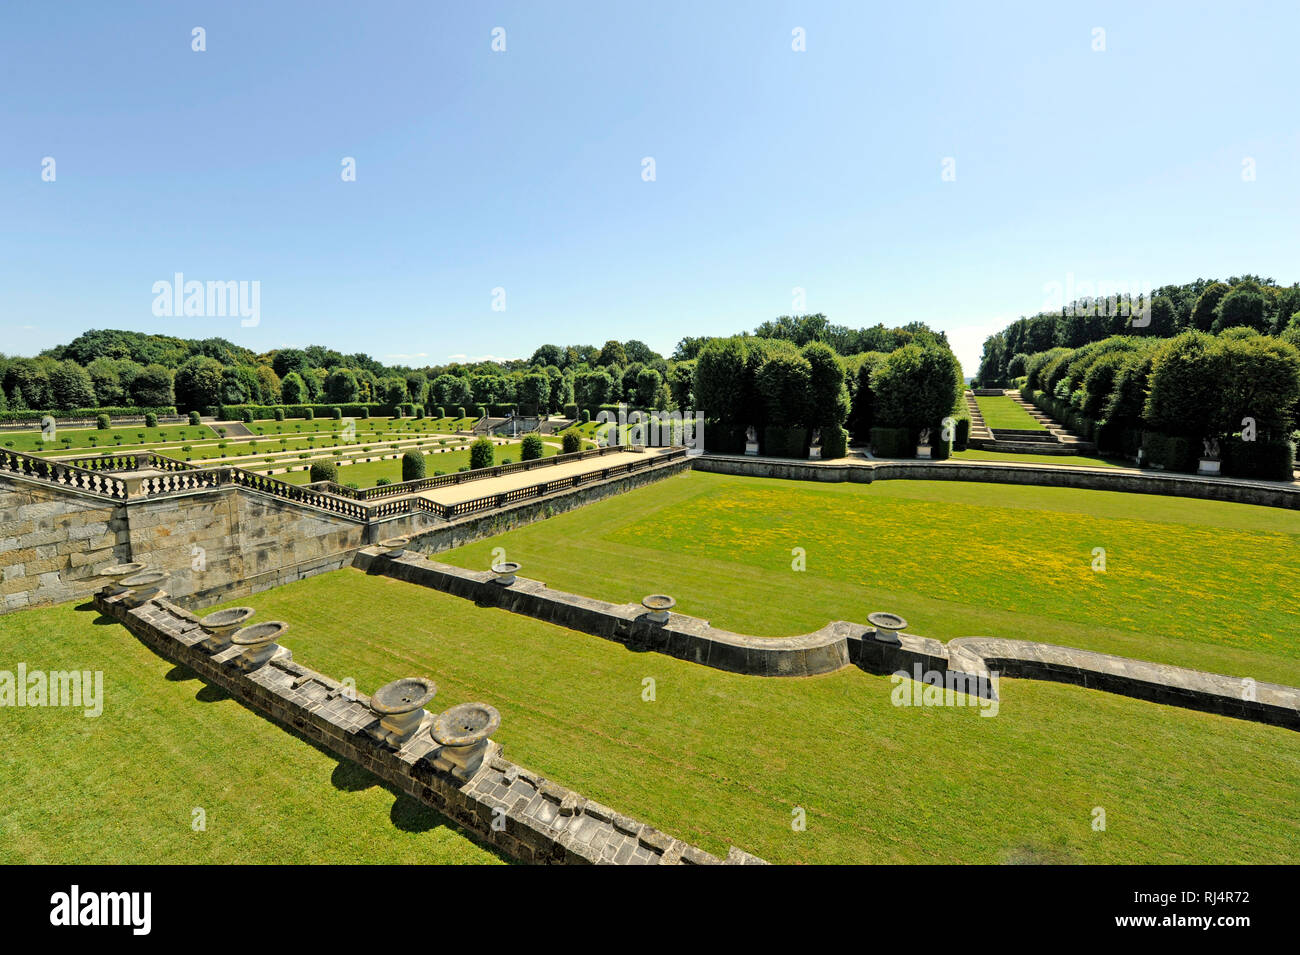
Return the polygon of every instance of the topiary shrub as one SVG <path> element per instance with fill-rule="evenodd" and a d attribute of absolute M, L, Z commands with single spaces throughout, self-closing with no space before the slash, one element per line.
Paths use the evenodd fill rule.
<path fill-rule="evenodd" d="M 384 477 L 376 479 L 375 486 L 386 486 L 392 483 L 391 479 Z"/>
<path fill-rule="evenodd" d="M 1291 444 L 1286 441 L 1244 441 L 1238 437 L 1234 436 L 1221 442 L 1222 471 L 1226 475 L 1236 477 L 1287 481 L 1293 480 L 1294 454 Z"/>
<path fill-rule="evenodd" d="M 873 454 L 878 457 L 891 458 L 911 458 L 915 456 L 915 446 L 911 439 L 911 434 L 908 428 L 873 427 L 870 431 L 870 438 Z"/>
<path fill-rule="evenodd" d="M 523 439 L 521 445 L 521 460 L 525 461 L 543 458 L 544 448 L 543 442 L 540 436 L 536 434 L 528 434 Z"/>
<path fill-rule="evenodd" d="M 458 406 L 456 410 L 457 416 L 460 420 L 466 418 L 465 409 L 463 406 Z"/>
<path fill-rule="evenodd" d="M 158 428 L 158 419 L 155 413 L 150 412 L 145 414 L 145 425 L 149 428 Z M 197 418 L 197 413 L 191 412 L 192 418 Z M 198 422 L 192 419 L 190 424 L 195 424 Z"/>
<path fill-rule="evenodd" d="M 565 417 L 570 420 L 576 420 L 578 416 L 578 408 L 576 403 L 568 403 L 563 406 L 563 413 Z"/>
<path fill-rule="evenodd" d="M 476 409 L 476 416 L 479 418 L 487 417 L 488 411 L 485 406 L 480 405 Z"/>
<path fill-rule="evenodd" d="M 930 428 L 930 452 L 932 460 L 945 460 L 950 457 L 952 449 L 952 439 L 945 439 L 943 426 L 942 422 L 938 422 Z"/>
<path fill-rule="evenodd" d="M 331 410 L 332 419 L 337 420 L 341 420 L 343 416 L 342 413 L 342 409 L 339 407 L 332 407 Z"/>
<path fill-rule="evenodd" d="M 403 482 L 423 479 L 426 475 L 426 460 L 424 455 L 421 451 L 412 450 L 404 453 L 401 460 L 402 480 Z"/>
<path fill-rule="evenodd" d="M 969 434 L 971 422 L 969 418 L 959 418 L 956 423 L 953 446 L 953 450 L 958 451 L 962 451 L 967 450 L 969 438 Z"/>
<path fill-rule="evenodd" d="M 285 409 L 282 407 L 276 407 L 273 412 L 274 420 L 279 421 L 285 421 Z"/>
<path fill-rule="evenodd" d="M 416 420 L 420 420 L 424 418 L 425 414 L 424 406 L 418 404 L 414 406 L 414 417 Z"/>
<path fill-rule="evenodd" d="M 370 409 L 368 406 L 364 406 L 359 409 L 359 413 L 358 417 L 364 420 L 370 418 Z"/>
<path fill-rule="evenodd" d="M 188 419 L 190 425 L 195 426 L 200 425 L 201 421 L 201 417 L 198 411 L 194 410 L 189 412 Z M 148 421 L 149 415 L 146 415 L 146 424 Z M 153 416 L 155 421 L 156 423 L 156 416 Z"/>
<path fill-rule="evenodd" d="M 848 441 L 848 432 L 840 427 L 827 427 L 822 429 L 821 436 L 821 457 L 825 460 L 832 460 L 842 458 L 847 455 Z"/>
<path fill-rule="evenodd" d="M 253 413 L 250 409 L 243 409 L 240 414 L 241 419 L 244 423 L 249 424 L 253 423 L 255 419 Z"/>
<path fill-rule="evenodd" d="M 578 452 L 582 450 L 582 438 L 580 434 L 576 429 L 570 428 L 562 433 L 561 437 L 562 441 L 562 453 L 568 454 Z"/>
<path fill-rule="evenodd" d="M 436 410 L 436 414 L 439 419 L 445 418 L 446 414 L 444 406 L 439 406 L 434 410 Z"/>
<path fill-rule="evenodd" d="M 326 461 L 312 463 L 310 466 L 309 476 L 312 483 L 327 481 L 337 483 L 337 466 L 334 462 Z"/>
<path fill-rule="evenodd" d="M 1143 432 L 1141 446 L 1143 463 L 1147 466 L 1171 471 L 1194 472 L 1198 469 L 1200 448 L 1198 443 L 1195 448 L 1186 437 L 1168 435 L 1153 431 Z"/>
<path fill-rule="evenodd" d="M 314 410 L 310 407 L 305 407 L 303 416 L 305 420 L 314 420 Z"/>
<path fill-rule="evenodd" d="M 808 438 L 808 429 L 800 427 L 790 427 L 782 425 L 768 425 L 762 431 L 764 454 L 779 457 L 803 458 L 807 456 L 806 449 Z"/>
<path fill-rule="evenodd" d="M 477 469 L 489 468 L 494 465 L 495 455 L 495 447 L 489 438 L 483 437 L 473 442 L 470 448 L 470 469 Z"/>
<path fill-rule="evenodd" d="M 589 409 L 583 409 L 581 413 L 581 417 L 583 424 L 591 422 L 591 413 Z"/>
<path fill-rule="evenodd" d="M 98 430 L 106 430 L 110 428 L 111 424 L 109 415 L 105 414 L 99 414 L 96 418 L 96 422 Z"/>

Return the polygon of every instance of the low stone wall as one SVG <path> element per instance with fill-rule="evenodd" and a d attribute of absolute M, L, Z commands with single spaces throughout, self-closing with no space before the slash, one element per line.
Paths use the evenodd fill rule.
<path fill-rule="evenodd" d="M 814 676 L 854 665 L 876 674 L 921 672 L 956 676 L 960 685 L 981 686 L 982 695 L 993 695 L 994 690 L 981 684 L 991 676 L 1061 681 L 1126 696 L 1300 730 L 1300 689 L 1036 642 L 980 637 L 958 638 L 947 643 L 906 633 L 884 638 L 875 628 L 846 621 L 833 621 L 814 633 L 794 637 L 770 638 L 738 634 L 712 627 L 706 620 L 674 613 L 662 624 L 651 623 L 641 605 L 613 603 L 549 589 L 541 582 L 519 577 L 508 587 L 495 582 L 495 572 L 467 570 L 433 561 L 416 552 L 389 559 L 380 547 L 360 551 L 354 565 L 369 572 L 399 579 L 624 644 L 632 649 L 653 651 L 719 669 L 757 676 Z"/>
<path fill-rule="evenodd" d="M 856 625 L 835 622 L 812 634 L 778 639 L 763 639 L 734 634 L 711 626 L 705 620 L 673 613 L 664 625 L 649 622 L 645 608 L 636 604 L 619 605 L 550 589 L 540 582 L 519 578 L 509 587 L 494 583 L 495 573 L 470 571 L 429 560 L 415 552 L 392 560 L 380 548 L 372 548 L 358 553 L 354 567 L 407 581 L 576 630 L 616 641 L 638 650 L 654 650 L 678 658 L 733 672 L 775 676 L 806 676 L 835 671 L 851 663 L 846 638 Z"/>
<path fill-rule="evenodd" d="M 191 613 L 160 597 L 131 610 L 120 597 L 95 597 L 96 608 L 120 622 L 166 659 L 189 668 L 206 682 L 221 688 L 250 708 L 332 752 L 367 769 L 392 786 L 431 807 L 487 843 L 521 862 L 572 864 L 763 864 L 762 860 L 733 847 L 724 860 L 548 780 L 506 759 L 500 746 L 493 743 L 478 770 L 463 780 L 435 766 L 441 746 L 427 732 L 432 717 L 425 711 L 423 726 L 397 750 L 381 742 L 371 733 L 379 724 L 364 694 L 350 700 L 342 684 L 295 662 L 285 647 L 259 668 L 246 672 L 234 665 L 243 648 L 235 646 L 212 655 L 200 645 L 210 635 Z"/>
<path fill-rule="evenodd" d="M 1061 487 L 1178 496 L 1293 509 L 1300 508 L 1300 484 L 1209 477 L 1120 469 L 950 461 L 885 461 L 867 460 L 824 464 L 812 461 L 706 454 L 692 459 L 694 470 L 734 475 L 799 480 L 870 483 L 876 480 L 942 480 Z"/>

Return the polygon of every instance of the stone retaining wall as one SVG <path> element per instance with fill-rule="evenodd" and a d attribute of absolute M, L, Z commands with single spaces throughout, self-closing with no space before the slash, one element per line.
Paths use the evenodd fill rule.
<path fill-rule="evenodd" d="M 97 576 L 99 568 L 129 560 L 130 548 L 125 510 L 121 505 L 102 498 L 75 494 L 42 482 L 15 476 L 0 478 L 0 612 L 86 598 L 105 582 Z"/>
<path fill-rule="evenodd" d="M 952 461 L 887 461 L 867 460 L 837 463 L 707 454 L 692 459 L 695 470 L 734 475 L 799 480 L 870 483 L 876 480 L 943 480 L 1062 487 L 1177 496 L 1295 509 L 1300 507 L 1300 484 L 1262 481 L 1075 466 L 1052 466 Z"/>
<path fill-rule="evenodd" d="M 192 669 L 203 681 L 221 688 L 250 708 L 332 752 L 367 769 L 392 786 L 432 808 L 512 858 L 527 863 L 590 864 L 764 864 L 761 859 L 733 847 L 724 860 L 552 782 L 506 759 L 500 746 L 493 743 L 478 770 L 467 779 L 460 779 L 434 765 L 440 748 L 427 731 L 433 717 L 424 713 L 424 726 L 397 750 L 378 741 L 371 732 L 379 722 L 362 693 L 349 700 L 343 684 L 296 663 L 285 647 L 263 666 L 246 673 L 233 664 L 243 649 L 235 646 L 212 655 L 200 645 L 211 633 L 201 627 L 193 614 L 160 597 L 129 610 L 120 597 L 95 597 L 96 608 L 117 620 L 166 659 Z"/>
<path fill-rule="evenodd" d="M 541 582 L 520 577 L 508 587 L 495 582 L 496 573 L 471 571 L 436 562 L 411 551 L 394 560 L 377 547 L 360 552 L 354 565 L 371 573 L 392 577 L 617 642 L 638 650 L 649 650 L 723 670 L 758 676 L 814 676 L 854 665 L 876 674 L 923 672 L 957 677 L 960 685 L 979 686 L 991 676 L 1050 680 L 1142 699 L 1300 730 L 1300 689 L 1031 641 L 976 637 L 954 639 L 947 643 L 907 633 L 884 639 L 875 628 L 846 621 L 833 621 L 814 633 L 794 637 L 770 638 L 738 634 L 714 628 L 705 620 L 672 612 L 664 625 L 649 622 L 644 608 L 636 604 L 617 604 L 549 589 Z"/>

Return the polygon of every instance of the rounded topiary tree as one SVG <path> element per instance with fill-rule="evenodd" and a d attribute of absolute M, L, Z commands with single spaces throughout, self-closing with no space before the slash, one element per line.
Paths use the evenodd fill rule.
<path fill-rule="evenodd" d="M 959 366 L 955 355 L 945 347 L 935 344 L 920 345 L 913 343 L 896 350 L 885 359 L 872 377 L 872 385 L 875 392 L 875 422 L 882 427 L 907 428 L 915 438 L 923 429 L 939 427 L 943 418 L 952 414 L 959 395 L 958 377 Z"/>
<path fill-rule="evenodd" d="M 306 407 L 304 410 L 304 414 L 303 416 L 305 420 L 314 420 L 314 409 L 310 407 Z"/>
<path fill-rule="evenodd" d="M 591 414 L 590 409 L 583 408 L 581 414 L 581 419 L 584 424 L 591 422 Z"/>
<path fill-rule="evenodd" d="M 441 419 L 446 417 L 445 407 L 441 406 L 437 406 L 435 410 L 438 418 Z"/>
<path fill-rule="evenodd" d="M 370 410 L 369 406 L 361 406 L 359 417 L 363 419 L 370 419 Z"/>
<path fill-rule="evenodd" d="M 812 369 L 808 360 L 798 353 L 776 351 L 759 367 L 755 379 L 755 386 L 759 399 L 764 403 L 764 453 L 784 457 L 806 457 L 809 425 L 813 412 L 812 397 Z"/>
<path fill-rule="evenodd" d="M 578 452 L 582 450 L 582 438 L 579 432 L 575 429 L 570 428 L 562 433 L 561 437 L 562 441 L 562 453 L 568 454 Z"/>
<path fill-rule="evenodd" d="M 198 411 L 193 410 L 189 412 L 188 418 L 189 424 L 193 426 L 201 424 L 201 417 Z M 148 416 L 146 416 L 146 424 L 148 424 Z M 155 420 L 156 422 L 156 415 Z"/>
<path fill-rule="evenodd" d="M 543 442 L 540 436 L 536 434 L 528 434 L 522 439 L 520 456 L 523 461 L 538 459 L 542 457 L 544 453 L 544 449 Z"/>
<path fill-rule="evenodd" d="M 423 405 L 416 404 L 413 409 L 413 416 L 416 420 L 420 420 L 424 418 L 425 412 Z"/>
<path fill-rule="evenodd" d="M 698 409 L 706 417 L 705 440 L 707 449 L 723 452 L 745 451 L 745 429 L 749 423 L 746 413 L 747 347 L 740 338 L 712 339 L 701 351 L 696 360 L 693 387 Z"/>
<path fill-rule="evenodd" d="M 1189 330 L 1165 342 L 1153 359 L 1144 414 L 1147 424 L 1161 433 L 1200 440 L 1214 435 L 1217 429 L 1224 379 L 1224 351 L 1213 335 Z"/>
<path fill-rule="evenodd" d="M 244 423 L 251 424 L 254 420 L 254 415 L 250 409 L 243 409 L 241 412 L 241 419 Z"/>
<path fill-rule="evenodd" d="M 342 409 L 339 407 L 333 407 L 331 410 L 332 419 L 337 420 L 341 420 L 343 416 L 342 413 Z"/>
<path fill-rule="evenodd" d="M 111 424 L 109 415 L 105 414 L 100 414 L 96 416 L 96 422 L 98 430 L 108 430 Z"/>
<path fill-rule="evenodd" d="M 847 453 L 848 441 L 848 432 L 840 426 L 824 426 L 821 431 L 821 456 L 823 460 L 832 460 L 845 457 Z"/>
<path fill-rule="evenodd" d="M 150 412 L 145 414 L 145 425 L 149 428 L 156 428 L 158 425 L 158 419 L 156 413 Z M 192 419 L 190 423 L 193 424 L 197 424 L 197 412 L 191 412 Z"/>
<path fill-rule="evenodd" d="M 328 461 L 314 462 L 310 466 L 309 476 L 312 483 L 327 481 L 337 483 L 337 466 L 334 462 Z"/>
<path fill-rule="evenodd" d="M 402 482 L 424 479 L 426 475 L 426 461 L 425 456 L 421 451 L 413 450 L 404 453 L 401 460 Z"/>
<path fill-rule="evenodd" d="M 466 417 L 465 410 L 464 406 L 459 406 L 456 410 L 457 415 L 458 419 L 463 419 Z"/>
<path fill-rule="evenodd" d="M 494 465 L 495 453 L 494 445 L 489 438 L 484 437 L 474 441 L 470 448 L 470 469 L 490 468 Z"/>
<path fill-rule="evenodd" d="M 279 421 L 284 421 L 286 416 L 284 407 L 276 407 L 274 410 L 274 420 Z"/>

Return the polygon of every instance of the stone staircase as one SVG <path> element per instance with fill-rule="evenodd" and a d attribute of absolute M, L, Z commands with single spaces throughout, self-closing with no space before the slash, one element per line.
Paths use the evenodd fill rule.
<path fill-rule="evenodd" d="M 1095 452 L 1096 445 L 1072 433 L 1020 395 L 1018 389 L 1002 392 L 1019 405 L 1046 430 L 1025 430 L 999 429 L 995 431 L 986 427 L 974 395 L 968 391 L 965 397 L 972 416 L 969 446 L 976 449 L 1008 453 L 1069 456 Z"/>

